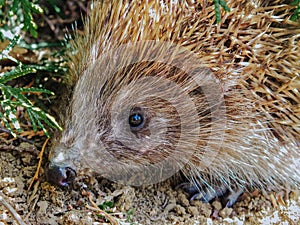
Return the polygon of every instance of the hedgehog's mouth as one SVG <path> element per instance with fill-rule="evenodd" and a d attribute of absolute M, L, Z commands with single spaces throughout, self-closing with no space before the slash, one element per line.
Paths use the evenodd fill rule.
<path fill-rule="evenodd" d="M 66 187 L 73 183 L 74 180 L 76 176 L 76 171 L 70 167 L 66 166 L 67 167 L 54 165 L 53 164 L 49 166 L 49 167 L 46 174 L 47 178 L 47 181 L 58 186 L 65 187 Z"/>

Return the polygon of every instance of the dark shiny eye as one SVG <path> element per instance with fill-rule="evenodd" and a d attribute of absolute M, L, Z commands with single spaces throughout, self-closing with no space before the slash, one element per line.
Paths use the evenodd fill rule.
<path fill-rule="evenodd" d="M 143 125 L 144 121 L 144 118 L 142 114 L 138 113 L 135 113 L 129 116 L 129 125 L 133 128 L 138 128 Z"/>

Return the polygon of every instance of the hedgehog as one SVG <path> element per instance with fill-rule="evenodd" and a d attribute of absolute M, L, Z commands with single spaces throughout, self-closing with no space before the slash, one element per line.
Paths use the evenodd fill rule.
<path fill-rule="evenodd" d="M 285 187 L 297 187 L 300 180 L 300 91 L 300 30 L 299 23 L 289 20 L 294 9 L 283 1 L 238 1 L 230 0 L 226 1 L 231 10 L 222 13 L 220 23 L 216 22 L 213 3 L 205 1 L 144 1 L 114 0 L 93 2 L 91 11 L 86 19 L 83 34 L 79 34 L 72 40 L 68 58 L 69 73 L 65 78 L 72 92 L 63 118 L 64 130 L 51 149 L 47 175 L 49 182 L 62 186 L 69 186 L 76 177 L 76 172 L 88 169 L 112 181 L 135 186 L 158 183 L 179 173 L 184 175 L 188 181 L 179 185 L 195 199 L 209 201 L 217 197 L 226 196 L 226 206 L 231 206 L 242 192 L 247 188 L 274 189 Z"/>

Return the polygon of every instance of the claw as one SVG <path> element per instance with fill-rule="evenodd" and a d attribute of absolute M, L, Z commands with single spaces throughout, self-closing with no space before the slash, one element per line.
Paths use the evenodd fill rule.
<path fill-rule="evenodd" d="M 223 205 L 225 205 L 225 207 L 232 207 L 237 201 L 239 197 L 243 194 L 244 190 L 243 188 L 237 188 L 234 190 L 230 190 L 227 196 L 226 197 L 224 196 L 225 201 Z"/>

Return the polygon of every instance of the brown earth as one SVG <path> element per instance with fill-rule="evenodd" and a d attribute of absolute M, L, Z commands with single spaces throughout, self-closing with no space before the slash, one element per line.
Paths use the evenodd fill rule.
<path fill-rule="evenodd" d="M 111 224 L 240 224 L 300 224 L 300 190 L 294 190 L 290 192 L 268 193 L 261 193 L 257 190 L 250 193 L 245 193 L 232 208 L 223 208 L 219 200 L 209 203 L 203 203 L 197 200 L 190 202 L 187 195 L 180 190 L 175 190 L 170 180 L 161 184 L 140 188 L 119 185 L 97 177 L 79 176 L 73 187 L 65 190 L 53 186 L 46 182 L 43 176 L 27 191 L 30 182 L 37 168 L 37 159 L 38 151 L 35 146 L 24 142 L 17 146 L 7 142 L 1 142 L 0 149 L 0 224 L 18 224 L 13 217 L 6 204 L 10 205 L 26 224 L 40 225 L 45 224 L 108 224 L 111 217 Z M 103 215 L 103 211 L 96 210 L 89 198 L 98 206 L 109 205 L 105 211 L 111 216 Z"/>

